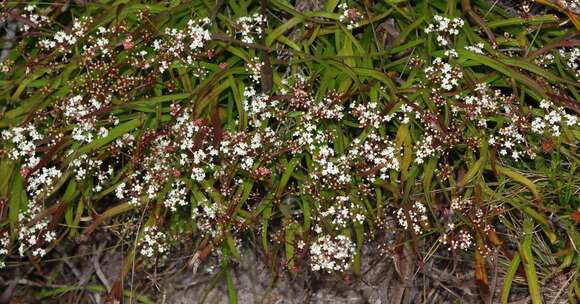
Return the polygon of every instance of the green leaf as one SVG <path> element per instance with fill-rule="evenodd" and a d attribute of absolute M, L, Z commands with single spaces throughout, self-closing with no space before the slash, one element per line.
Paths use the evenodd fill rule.
<path fill-rule="evenodd" d="M 468 183 L 478 174 L 479 174 L 482 169 L 487 161 L 488 157 L 488 148 L 486 143 L 484 143 L 480 150 L 480 158 L 471 166 L 470 166 L 468 171 L 467 172 L 459 182 L 458 185 L 459 188 L 462 188 Z"/>
<path fill-rule="evenodd" d="M 303 231 L 308 231 L 310 230 L 311 220 L 311 209 L 310 204 L 307 198 L 303 197 L 302 198 L 302 204 L 301 204 L 303 215 L 304 222 L 303 225 Z"/>
<path fill-rule="evenodd" d="M 7 158 L 0 160 L 0 197 L 8 197 L 8 195 L 10 187 L 9 187 L 13 173 L 14 173 L 15 163 L 11 160 Z"/>
<path fill-rule="evenodd" d="M 295 16 L 290 19 L 274 30 L 271 31 L 268 35 L 265 40 L 267 47 L 271 47 L 275 40 L 282 35 L 284 35 L 282 34 L 298 24 L 303 22 L 305 20 L 301 17 L 299 16 Z"/>
<path fill-rule="evenodd" d="M 520 183 L 528 188 L 532 193 L 534 197 L 535 202 L 541 205 L 543 201 L 539 192 L 537 188 L 533 182 L 521 174 L 517 172 L 504 167 L 498 166 L 496 166 L 496 169 L 499 173 L 507 176 L 519 183 Z"/>
<path fill-rule="evenodd" d="M 432 201 L 432 197 L 435 193 L 432 190 L 432 182 L 436 167 L 437 163 L 437 159 L 433 158 L 426 163 L 423 169 L 423 184 L 424 192 L 427 202 L 431 202 Z"/>
<path fill-rule="evenodd" d="M 61 200 L 66 206 L 65 221 L 68 226 L 72 226 L 73 224 L 73 209 L 71 205 L 71 201 L 72 202 L 74 198 L 78 193 L 76 190 L 76 181 L 74 178 L 73 180 L 69 182 L 64 194 Z"/>
<path fill-rule="evenodd" d="M 105 145 L 126 133 L 140 126 L 143 122 L 142 116 L 131 120 L 127 122 L 121 124 L 114 128 L 109 131 L 107 136 L 102 138 L 95 139 L 90 143 L 80 148 L 77 152 L 79 156 L 88 152 L 93 151 Z"/>
<path fill-rule="evenodd" d="M 503 283 L 501 290 L 501 301 L 503 304 L 507 304 L 509 300 L 509 296 L 512 284 L 513 281 L 518 268 L 520 264 L 520 257 L 519 253 L 516 253 L 511 262 L 509 266 L 508 270 L 505 275 Z"/>
<path fill-rule="evenodd" d="M 239 253 L 232 235 L 230 232 L 226 232 L 226 242 L 228 246 L 230 252 L 235 258 L 239 259 L 240 257 Z"/>
<path fill-rule="evenodd" d="M 533 304 L 542 304 L 542 299 L 540 293 L 540 289 L 532 250 L 533 222 L 529 218 L 524 221 L 523 230 L 524 235 L 523 237 L 523 241 L 519 247 L 519 249 L 522 259 L 524 270 L 526 274 L 527 282 L 528 287 Z"/>
<path fill-rule="evenodd" d="M 13 181 L 12 188 L 10 193 L 9 206 L 9 222 L 13 237 L 16 235 L 16 227 L 18 220 L 18 216 L 22 207 L 24 207 L 26 200 L 26 193 L 24 189 L 24 182 L 22 177 L 20 174 L 16 174 Z"/>
<path fill-rule="evenodd" d="M 360 275 L 361 273 L 361 265 L 362 249 L 364 241 L 364 225 L 359 222 L 358 222 L 354 224 L 355 237 L 356 247 L 356 251 L 354 259 L 354 265 L 353 270 L 355 274 Z"/>
<path fill-rule="evenodd" d="M 292 223 L 286 225 L 285 232 L 285 246 L 286 264 L 288 269 L 292 269 L 294 267 L 295 255 L 294 244 L 296 229 L 296 223 L 294 222 L 290 222 Z"/>
<path fill-rule="evenodd" d="M 400 151 L 401 147 L 403 148 L 403 157 L 400 163 L 401 178 L 401 182 L 407 181 L 408 170 L 413 158 L 412 144 L 411 137 L 409 130 L 406 124 L 401 124 L 398 129 L 395 140 L 395 151 Z"/>
<path fill-rule="evenodd" d="M 276 197 L 280 199 L 280 197 L 284 191 L 289 180 L 296 166 L 299 164 L 301 157 L 294 157 L 288 164 L 279 182 L 276 192 Z"/>
<path fill-rule="evenodd" d="M 487 56 L 482 55 L 473 53 L 469 51 L 463 50 L 457 50 L 458 54 L 462 62 L 466 59 L 472 60 L 474 61 L 487 66 L 509 77 L 512 77 L 516 80 L 522 83 L 528 87 L 532 89 L 539 95 L 545 97 L 546 95 L 546 90 L 541 86 L 537 82 L 531 78 L 511 68 L 497 60 L 491 58 Z"/>

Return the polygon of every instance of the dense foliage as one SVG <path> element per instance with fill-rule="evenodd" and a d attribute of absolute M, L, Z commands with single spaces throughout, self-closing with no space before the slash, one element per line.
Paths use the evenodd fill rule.
<path fill-rule="evenodd" d="M 503 275 L 502 301 L 508 302 L 512 280 L 526 280 L 533 302 L 541 301 L 541 288 L 556 272 L 572 275 L 561 295 L 571 301 L 580 296 L 578 281 L 580 262 L 580 212 L 578 163 L 580 66 L 579 1 L 538 1 L 517 7 L 517 15 L 492 1 L 475 0 L 421 1 L 300 1 L 277 0 L 247 1 L 101 1 L 3 3 L 5 47 L 0 74 L 2 148 L 0 156 L 0 262 L 7 270 L 25 261 L 38 265 L 56 247 L 97 230 L 115 231 L 129 249 L 122 276 L 138 268 L 163 267 L 170 256 L 192 254 L 191 265 L 196 269 L 210 253 L 218 255 L 226 272 L 247 247 L 282 262 L 289 273 L 322 272 L 329 275 L 360 274 L 362 248 L 373 245 L 386 255 L 397 255 L 410 247 L 418 266 L 430 259 L 470 261 L 478 283 L 489 291 L 489 258 L 497 258 Z M 227 279 L 231 300 L 235 302 L 235 286 Z"/>

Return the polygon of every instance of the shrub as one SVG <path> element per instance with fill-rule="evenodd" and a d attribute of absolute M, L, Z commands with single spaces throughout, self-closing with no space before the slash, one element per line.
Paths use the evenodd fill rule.
<path fill-rule="evenodd" d="M 238 258 L 244 245 L 284 260 L 290 272 L 360 273 L 363 245 L 379 246 L 385 255 L 399 254 L 404 246 L 411 246 L 422 263 L 436 253 L 444 257 L 473 256 L 477 281 L 487 286 L 486 260 L 494 252 L 513 268 L 523 264 L 533 300 L 538 302 L 537 276 L 548 278 L 551 270 L 541 257 L 556 254 L 560 272 L 567 267 L 578 268 L 578 185 L 579 93 L 578 2 L 543 1 L 545 14 L 514 17 L 499 6 L 482 1 L 397 1 L 329 2 L 272 0 L 268 1 L 166 2 L 102 1 L 62 8 L 57 4 L 20 5 L 4 3 L 2 21 L 15 26 L 4 35 L 14 34 L 12 50 L 2 56 L 0 91 L 3 101 L 0 194 L 2 198 L 2 258 L 8 267 L 19 258 L 37 262 L 60 243 L 102 228 L 104 222 L 122 223 L 125 235 L 134 240 L 124 276 L 135 258 L 159 267 L 170 254 L 184 254 L 175 248 L 193 248 L 195 265 L 213 251 L 225 263 Z M 571 280 L 568 296 L 578 295 L 578 280 Z M 503 297 L 510 295 L 508 282 Z"/>

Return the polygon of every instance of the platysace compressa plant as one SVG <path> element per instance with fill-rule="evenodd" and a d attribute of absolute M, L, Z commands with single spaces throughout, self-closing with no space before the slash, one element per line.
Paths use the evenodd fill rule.
<path fill-rule="evenodd" d="M 397 259 L 409 252 L 419 272 L 426 263 L 443 267 L 474 260 L 468 267 L 477 269 L 475 280 L 490 292 L 488 277 L 492 260 L 508 270 L 522 268 L 527 280 L 547 279 L 555 266 L 562 272 L 577 267 L 579 235 L 572 215 L 578 207 L 577 149 L 580 132 L 578 116 L 580 52 L 575 1 L 548 1 L 543 15 L 511 16 L 498 5 L 485 5 L 486 1 L 329 1 L 317 11 L 301 11 L 302 1 L 254 1 L 174 2 L 135 1 L 121 4 L 110 0 L 71 6 L 65 13 L 55 4 L 27 5 L 3 1 L 2 22 L 15 23 L 13 49 L 4 56 L 0 72 L 2 146 L 0 153 L 0 266 L 7 270 L 28 261 L 36 265 L 69 242 L 99 233 L 114 234 L 127 253 L 119 282 L 131 272 L 157 270 L 184 256 L 192 256 L 195 265 L 214 257 L 226 272 L 250 249 L 292 273 L 335 275 L 361 274 L 363 250 L 370 248 Z M 564 288 L 569 298 L 579 293 L 577 270 Z M 531 233 L 523 223 L 534 222 L 534 238 L 523 240 L 519 235 Z M 551 259 L 530 259 L 532 247 Z M 540 293 L 532 286 L 529 294 L 536 302 Z M 510 284 L 501 296 L 509 298 Z M 376 34 L 387 27 L 390 35 Z"/>

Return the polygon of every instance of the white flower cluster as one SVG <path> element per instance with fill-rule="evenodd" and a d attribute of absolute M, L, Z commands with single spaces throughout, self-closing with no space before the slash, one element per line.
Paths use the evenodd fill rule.
<path fill-rule="evenodd" d="M 571 48 L 568 50 L 564 48 L 559 49 L 559 53 L 562 58 L 564 61 L 566 67 L 571 70 L 573 74 L 576 78 L 580 78 L 580 48 L 576 47 L 577 48 Z"/>
<path fill-rule="evenodd" d="M 224 137 L 220 145 L 220 153 L 229 157 L 224 160 L 226 165 L 239 164 L 239 166 L 242 170 L 251 171 L 259 158 L 262 151 L 267 147 L 271 147 L 277 149 L 281 147 L 281 142 L 278 141 L 275 131 L 269 127 L 261 129 L 252 134 L 247 134 L 243 132 L 228 132 L 224 134 Z"/>
<path fill-rule="evenodd" d="M 218 233 L 219 228 L 217 222 L 218 217 L 221 217 L 225 211 L 222 205 L 217 204 L 210 201 L 204 198 L 204 199 L 197 202 L 198 208 L 193 210 L 193 218 L 198 226 L 199 231 L 203 236 L 216 237 Z"/>
<path fill-rule="evenodd" d="M 46 167 L 36 168 L 40 160 L 36 155 L 36 148 L 38 142 L 44 138 L 31 123 L 23 127 L 16 127 L 2 132 L 2 137 L 4 141 L 14 144 L 14 146 L 9 153 L 9 157 L 13 159 L 24 159 L 24 164 L 21 170 L 21 174 L 24 178 L 26 183 L 26 191 L 28 195 L 28 208 L 19 212 L 18 217 L 18 232 L 17 239 L 20 243 L 19 248 L 20 255 L 24 257 L 29 252 L 36 257 L 43 257 L 46 253 L 46 248 L 56 237 L 56 232 L 48 230 L 50 221 L 45 218 L 39 218 L 43 210 L 43 199 L 51 193 L 57 180 L 62 176 L 62 172 L 55 167 Z M 0 248 L 0 255 L 5 254 L 7 241 L 1 239 L 4 248 Z"/>
<path fill-rule="evenodd" d="M 211 35 L 209 31 L 203 28 L 211 24 L 210 19 L 206 17 L 199 21 L 189 20 L 187 24 L 187 33 L 189 40 L 189 49 L 192 51 L 198 51 L 202 49 L 207 41 L 211 40 Z"/>
<path fill-rule="evenodd" d="M 38 132 L 34 125 L 28 124 L 21 127 L 15 127 L 8 129 L 2 131 L 2 139 L 7 142 L 11 142 L 14 146 L 10 150 L 9 157 L 14 160 L 23 158 L 24 162 L 24 167 L 31 169 L 36 166 L 40 160 L 36 155 L 36 148 L 37 142 L 43 139 L 43 135 Z"/>
<path fill-rule="evenodd" d="M 345 228 L 354 221 L 355 222 L 360 222 L 364 221 L 364 215 L 353 210 L 354 205 L 350 203 L 350 200 L 348 196 L 337 196 L 335 202 L 331 205 L 325 210 L 320 213 L 321 217 L 329 220 L 332 224 L 334 229 L 338 231 Z M 320 217 L 316 220 L 320 221 Z M 317 223 L 318 227 L 320 227 Z"/>
<path fill-rule="evenodd" d="M 118 199 L 122 200 L 128 198 L 128 203 L 133 206 L 138 206 L 142 204 L 145 197 L 154 198 L 156 194 L 156 192 L 160 187 L 160 183 L 156 180 L 151 180 L 151 175 L 147 175 L 150 180 L 150 184 L 143 183 L 143 175 L 142 171 L 136 171 L 129 175 L 125 181 L 118 184 L 115 190 L 115 195 Z M 147 192 L 147 196 L 143 195 L 146 190 Z"/>
<path fill-rule="evenodd" d="M 126 133 L 121 136 L 114 141 L 113 147 L 118 150 L 126 148 L 130 148 L 134 146 L 135 142 L 135 138 L 133 134 L 129 133 Z"/>
<path fill-rule="evenodd" d="M 548 100 L 544 99 L 540 101 L 540 107 L 543 111 L 545 115 L 542 117 L 535 117 L 531 123 L 531 127 L 532 131 L 538 134 L 543 134 L 547 132 L 552 136 L 557 137 L 561 135 L 561 124 L 564 123 L 570 127 L 578 125 L 580 123 L 576 115 L 566 113 L 563 107 L 558 107 Z"/>
<path fill-rule="evenodd" d="M 341 96 L 335 93 L 331 93 L 321 101 L 316 102 L 305 86 L 305 80 L 300 76 L 295 76 L 298 78 L 287 93 L 289 98 L 289 111 L 301 112 L 300 119 L 292 133 L 292 137 L 297 146 L 292 152 L 297 152 L 301 149 L 309 149 L 312 153 L 316 150 L 318 146 L 328 144 L 331 140 L 331 136 L 325 132 L 320 127 L 323 119 L 340 119 L 344 117 L 344 107 L 339 103 Z"/>
<path fill-rule="evenodd" d="M 361 13 L 355 8 L 350 8 L 347 3 L 341 3 L 338 7 L 340 11 L 339 21 L 342 23 L 346 23 L 347 29 L 351 30 L 360 26 L 360 21 L 361 21 L 363 17 Z"/>
<path fill-rule="evenodd" d="M 72 138 L 77 141 L 83 143 L 89 143 L 93 141 L 95 137 L 101 135 L 106 134 L 100 131 L 99 134 L 95 134 L 94 124 L 95 120 L 88 119 L 80 122 L 72 131 Z"/>
<path fill-rule="evenodd" d="M 44 246 L 56 239 L 56 232 L 52 231 L 47 231 L 49 221 L 45 219 L 42 219 L 30 226 L 26 226 L 32 219 L 21 214 L 19 214 L 19 223 L 21 223 L 18 232 L 18 240 L 20 240 L 20 246 L 18 247 L 18 251 L 21 257 L 25 257 L 27 251 L 32 250 L 32 256 L 38 257 L 42 257 L 46 255 L 46 248 Z"/>
<path fill-rule="evenodd" d="M 172 63 L 177 63 L 190 66 L 196 62 L 196 56 L 200 54 L 207 42 L 211 40 L 211 33 L 206 29 L 211 23 L 208 17 L 200 20 L 194 20 L 192 19 L 187 22 L 187 28 L 183 30 L 175 28 L 166 28 L 163 36 L 159 39 L 153 41 L 153 49 L 158 53 L 163 54 L 162 58 L 159 62 L 159 72 L 162 73 L 166 71 Z"/>
<path fill-rule="evenodd" d="M 335 237 L 327 235 L 323 235 L 310 245 L 310 266 L 313 271 L 326 271 L 327 273 L 347 271 L 350 266 L 350 263 L 355 252 L 355 245 L 350 240 L 350 239 L 343 235 L 339 235 Z"/>
<path fill-rule="evenodd" d="M 194 148 L 195 141 L 195 137 L 201 129 L 201 122 L 193 119 L 192 114 L 190 109 L 184 109 L 181 113 L 175 120 L 174 125 L 171 127 L 173 132 L 175 132 L 180 137 L 179 144 L 179 148 L 182 150 L 190 150 Z M 177 111 L 176 105 L 171 107 L 176 111 Z"/>
<path fill-rule="evenodd" d="M 77 37 L 78 38 L 84 37 L 87 33 L 88 29 L 88 25 L 89 25 L 94 21 L 92 17 L 88 16 L 83 16 L 78 19 L 74 19 L 73 21 L 72 30 L 73 35 Z"/>
<path fill-rule="evenodd" d="M 121 200 L 127 200 L 130 205 L 137 206 L 149 200 L 162 199 L 166 207 L 173 211 L 179 206 L 190 205 L 187 201 L 188 190 L 181 177 L 189 174 L 193 181 L 201 182 L 205 179 L 207 173 L 214 171 L 215 161 L 220 151 L 212 145 L 211 139 L 207 138 L 211 130 L 205 123 L 203 119 L 194 119 L 190 108 L 181 109 L 173 104 L 170 108 L 171 115 L 175 117 L 171 124 L 161 132 L 150 131 L 143 135 L 139 146 L 142 150 L 137 161 L 140 166 L 116 186 L 115 193 L 116 197 Z M 133 148 L 135 139 L 133 135 L 127 135 L 126 143 L 119 142 L 114 144 L 114 149 Z M 164 189 L 171 189 L 165 193 Z"/>
<path fill-rule="evenodd" d="M 256 83 L 260 83 L 261 79 L 261 70 L 264 63 L 262 62 L 261 61 L 259 57 L 253 57 L 246 65 L 246 69 L 250 75 L 250 79 Z"/>
<path fill-rule="evenodd" d="M 444 53 L 445 56 L 450 59 L 453 58 L 458 58 L 458 54 L 456 50 L 454 49 L 447 49 L 449 50 L 445 50 Z"/>
<path fill-rule="evenodd" d="M 371 126 L 374 128 L 379 128 L 383 124 L 390 121 L 392 119 L 392 115 L 386 115 L 380 112 L 380 108 L 376 102 L 360 103 L 353 102 L 350 106 L 351 110 L 351 114 L 358 119 L 359 124 L 364 127 Z"/>
<path fill-rule="evenodd" d="M 317 104 L 312 107 L 311 112 L 314 117 L 322 119 L 329 119 L 339 120 L 344 117 L 344 107 L 339 103 L 341 98 L 341 97 L 338 93 L 332 92 L 321 101 L 321 102 Z"/>
<path fill-rule="evenodd" d="M 4 233 L 0 233 L 0 269 L 2 269 L 6 267 L 5 260 L 4 256 L 8 255 L 9 251 L 8 251 L 10 243 L 10 238 L 8 233 L 6 232 L 2 232 Z"/>
<path fill-rule="evenodd" d="M 449 36 L 459 35 L 459 29 L 464 26 L 464 21 L 460 18 L 456 18 L 450 19 L 444 16 L 436 15 L 434 18 L 434 23 L 428 25 L 428 26 L 425 30 L 426 33 L 437 33 L 436 39 L 438 44 L 441 46 L 445 46 L 449 45 L 448 35 Z"/>
<path fill-rule="evenodd" d="M 458 249 L 465 250 L 471 249 L 474 245 L 474 235 L 475 231 L 482 231 L 486 233 L 494 230 L 493 229 L 487 217 L 493 207 L 491 205 L 475 204 L 473 200 L 466 198 L 455 197 L 451 202 L 449 209 L 444 209 L 443 218 L 446 222 L 447 231 L 438 239 L 442 244 L 448 246 L 449 251 Z M 467 223 L 467 227 L 458 229 L 456 226 L 462 226 Z M 480 250 L 486 246 L 485 243 L 481 245 Z M 499 212 L 498 208 L 495 212 Z"/>
<path fill-rule="evenodd" d="M 509 97 L 502 94 L 500 90 L 490 90 L 486 83 L 479 83 L 472 92 L 462 98 L 458 98 L 461 106 L 452 106 L 452 111 L 455 113 L 463 112 L 465 116 L 471 120 L 475 120 L 480 127 L 486 127 L 486 123 L 489 117 L 495 115 L 498 110 L 508 103 Z"/>
<path fill-rule="evenodd" d="M 351 183 L 354 177 L 352 172 L 356 172 L 366 180 L 372 183 L 378 178 L 385 180 L 387 179 L 391 170 L 399 171 L 399 152 L 395 151 L 393 143 L 383 138 L 373 131 L 363 139 L 355 139 L 342 155 L 339 155 L 332 146 L 332 140 L 323 133 L 314 128 L 315 124 L 308 124 L 314 129 L 299 134 L 298 143 L 306 142 L 306 147 L 311 149 L 313 155 L 314 167 L 311 176 L 312 180 L 323 188 L 337 189 L 345 186 Z"/>
<path fill-rule="evenodd" d="M 93 187 L 93 191 L 100 192 L 103 188 L 104 183 L 108 181 L 111 176 L 113 172 L 113 168 L 109 165 L 106 170 L 101 169 L 102 164 L 103 166 L 103 161 L 99 159 L 90 158 L 88 154 L 83 154 L 72 160 L 69 166 L 73 169 L 75 173 L 75 177 L 77 181 L 81 181 L 88 177 L 92 178 L 93 177 L 97 177 L 97 184 Z"/>
<path fill-rule="evenodd" d="M 162 73 L 167 70 L 172 63 L 176 62 L 185 65 L 193 65 L 196 61 L 196 57 L 203 49 L 207 42 L 211 40 L 211 34 L 205 27 L 210 26 L 210 20 L 207 18 L 199 20 L 189 20 L 186 29 L 182 30 L 175 28 L 166 28 L 162 37 L 153 42 L 153 49 L 157 52 L 164 53 L 163 59 L 160 61 L 159 70 Z"/>
<path fill-rule="evenodd" d="M 210 171 L 214 168 L 213 159 L 217 157 L 219 153 L 218 149 L 203 142 L 199 141 L 201 137 L 209 131 L 208 128 L 202 125 L 202 121 L 198 119 L 194 120 L 191 117 L 191 111 L 187 109 L 176 119 L 176 122 L 172 129 L 175 133 L 176 139 L 182 152 L 179 153 L 179 166 L 192 166 L 191 171 L 191 178 L 196 181 L 200 182 L 204 180 L 206 176 L 206 171 Z"/>
<path fill-rule="evenodd" d="M 23 11 L 19 17 L 24 21 L 18 22 L 18 26 L 20 31 L 24 32 L 28 32 L 32 29 L 36 29 L 49 26 L 51 23 L 50 19 L 46 16 L 37 14 L 38 9 L 36 5 L 32 4 L 28 4 L 30 5 L 25 6 Z"/>
<path fill-rule="evenodd" d="M 344 108 L 341 103 L 342 97 L 339 93 L 331 92 L 324 98 L 316 104 L 313 97 L 303 87 L 304 83 L 300 81 L 292 88 L 290 103 L 294 110 L 306 110 L 303 114 L 301 119 L 292 135 L 300 147 L 306 147 L 313 153 L 319 146 L 328 145 L 331 141 L 331 137 L 319 128 L 323 119 L 336 120 L 341 120 L 344 116 Z M 325 159 L 325 156 L 320 159 Z"/>
<path fill-rule="evenodd" d="M 46 248 L 52 241 L 56 239 L 56 231 L 48 230 L 48 226 L 50 222 L 46 217 L 38 219 L 34 219 L 42 213 L 42 208 L 38 205 L 34 205 L 33 207 L 23 212 L 19 213 L 18 218 L 18 224 L 19 228 L 17 237 L 20 242 L 19 249 L 18 249 L 20 256 L 25 257 L 27 252 L 30 251 L 33 256 L 38 257 L 43 257 L 46 253 Z"/>
<path fill-rule="evenodd" d="M 127 187 L 127 183 L 125 182 L 120 182 L 115 189 L 115 196 L 119 199 L 121 200 L 125 198 L 127 193 L 128 193 Z"/>
<path fill-rule="evenodd" d="M 106 128 L 102 127 L 97 130 L 97 117 L 91 114 L 95 113 L 105 107 L 105 105 L 110 104 L 112 98 L 106 97 L 102 102 L 93 97 L 87 99 L 80 95 L 75 95 L 64 100 L 62 107 L 64 116 L 72 123 L 76 124 L 72 131 L 72 138 L 77 141 L 83 143 L 90 143 L 97 137 L 105 137 L 109 134 Z"/>
<path fill-rule="evenodd" d="M 82 55 L 88 59 L 95 57 L 101 57 L 102 59 L 109 60 L 114 56 L 113 52 L 115 47 L 113 42 L 115 33 L 113 29 L 107 28 L 101 26 L 97 28 L 95 35 L 88 35 L 86 42 L 82 44 Z M 78 31 L 78 33 L 85 33 L 87 32 L 80 27 L 82 29 Z"/>
<path fill-rule="evenodd" d="M 466 250 L 470 249 L 473 245 L 473 237 L 470 232 L 465 229 L 461 229 L 457 235 L 453 233 L 446 233 L 439 239 L 442 244 L 449 246 L 448 249 L 449 251 L 453 250 L 457 250 L 458 248 L 462 250 Z"/>
<path fill-rule="evenodd" d="M 72 31 L 68 33 L 64 31 L 59 31 L 54 34 L 51 38 L 44 38 L 39 41 L 39 47 L 45 51 L 51 51 L 56 48 L 59 52 L 64 53 L 72 53 L 72 48 L 80 39 L 84 38 L 87 33 L 88 26 L 93 20 L 89 17 L 81 17 L 83 18 L 73 20 L 73 24 Z"/>
<path fill-rule="evenodd" d="M 304 110 L 292 134 L 294 141 L 298 146 L 292 152 L 306 149 L 311 152 L 314 165 L 311 181 L 325 189 L 337 189 L 348 185 L 354 179 L 353 172 L 356 172 L 366 180 L 372 183 L 378 178 L 387 179 L 391 170 L 399 171 L 399 152 L 395 151 L 393 143 L 373 131 L 359 139 L 355 139 L 350 146 L 339 153 L 335 151 L 331 132 L 323 130 L 324 120 L 342 120 L 345 116 L 343 96 L 332 91 L 317 104 L 303 86 L 304 82 L 299 82 L 291 88 L 290 111 L 297 111 Z M 378 104 L 373 102 L 362 104 L 354 102 L 349 107 L 352 115 L 357 117 L 362 127 L 371 126 L 375 129 L 380 128 L 381 124 L 390 120 L 393 115 L 384 115 L 380 113 Z"/>
<path fill-rule="evenodd" d="M 415 156 L 415 163 L 422 164 L 429 158 L 436 155 L 436 153 L 440 151 L 439 147 L 434 145 L 433 140 L 434 139 L 432 135 L 425 135 L 421 140 L 416 143 L 414 148 Z"/>
<path fill-rule="evenodd" d="M 544 67 L 546 67 L 553 63 L 554 63 L 555 58 L 553 54 L 547 53 L 548 54 L 543 54 L 534 59 L 534 63 L 539 66 Z"/>
<path fill-rule="evenodd" d="M 54 184 L 58 178 L 62 175 L 62 172 L 54 167 L 43 167 L 43 168 L 34 172 L 28 177 L 27 182 L 27 187 L 26 189 L 30 196 L 31 202 L 38 202 L 42 194 L 47 194 L 51 192 Z"/>
<path fill-rule="evenodd" d="M 145 169 L 142 176 L 144 187 L 144 191 L 148 199 L 152 200 L 156 198 L 160 189 L 162 189 L 164 184 L 172 173 L 172 154 L 171 152 L 174 148 L 174 144 L 165 136 L 161 136 L 154 139 L 152 143 L 153 146 L 150 153 L 146 155 L 143 161 Z"/>
<path fill-rule="evenodd" d="M 290 91 L 288 92 L 284 88 L 280 93 L 285 95 L 289 92 L 290 100 L 290 105 L 292 109 L 296 110 L 305 109 L 309 109 L 312 104 L 314 104 L 314 99 L 312 95 L 308 93 L 306 86 L 305 79 L 299 79 L 290 87 Z M 284 79 L 284 82 L 288 83 L 287 79 Z M 299 78 L 301 76 L 296 76 Z"/>
<path fill-rule="evenodd" d="M 168 253 L 169 249 L 167 242 L 167 238 L 166 234 L 162 232 L 155 226 L 148 226 L 143 229 L 143 237 L 140 243 L 140 254 L 144 256 L 149 258 L 156 257 L 164 257 Z"/>
<path fill-rule="evenodd" d="M 450 208 L 453 212 L 458 212 L 466 209 L 471 207 L 472 205 L 472 201 L 468 199 L 462 199 L 458 197 L 456 197 L 451 201 Z"/>
<path fill-rule="evenodd" d="M 18 219 L 22 221 L 22 225 L 18 231 L 18 238 L 20 241 L 20 245 L 18 249 L 20 256 L 25 257 L 28 250 L 32 250 L 32 255 L 36 257 L 42 257 L 46 255 L 46 248 L 43 248 L 43 245 L 46 245 L 56 239 L 56 232 L 52 231 L 47 231 L 49 221 L 45 219 L 40 220 L 31 226 L 25 226 L 31 219 L 23 216 Z"/>
<path fill-rule="evenodd" d="M 294 133 L 293 132 L 293 137 L 296 141 L 300 147 L 306 147 L 312 152 L 316 150 L 316 147 L 326 142 L 329 136 L 321 130 L 320 131 L 319 125 L 314 122 L 310 114 L 305 114 L 301 122 Z"/>
<path fill-rule="evenodd" d="M 187 198 L 187 189 L 184 183 L 180 180 L 176 180 L 172 185 L 171 191 L 169 193 L 166 198 L 163 202 L 166 208 L 170 209 L 172 211 L 176 211 L 178 206 L 185 206 L 189 205 Z"/>
<path fill-rule="evenodd" d="M 251 44 L 256 42 L 256 38 L 260 39 L 263 34 L 263 27 L 267 20 L 261 13 L 256 13 L 251 16 L 244 16 L 237 19 L 236 26 L 236 34 L 239 34 L 243 43 Z"/>
<path fill-rule="evenodd" d="M 400 151 L 396 151 L 394 143 L 383 138 L 375 131 L 372 131 L 366 138 L 362 144 L 357 137 L 348 151 L 349 158 L 353 160 L 362 159 L 365 170 L 365 178 L 371 182 L 374 182 L 378 178 L 382 180 L 388 180 L 390 170 L 399 171 L 399 159 L 401 156 Z"/>
<path fill-rule="evenodd" d="M 503 127 L 499 129 L 497 135 L 490 135 L 489 139 L 489 143 L 498 147 L 500 156 L 510 156 L 513 160 L 518 161 L 524 156 L 527 155 L 531 158 L 535 158 L 535 155 L 531 149 L 521 150 L 520 146 L 522 146 L 526 143 L 524 135 L 520 129 L 513 123 L 508 123 L 508 125 Z"/>
<path fill-rule="evenodd" d="M 76 158 L 72 161 L 71 161 L 70 165 L 75 172 L 75 178 L 79 181 L 83 180 L 89 172 L 99 168 L 102 164 L 102 160 L 89 158 L 88 154 L 82 154 Z"/>
<path fill-rule="evenodd" d="M 3 73 L 9 73 L 13 68 L 15 63 L 14 60 L 7 58 L 6 58 L 1 62 L 0 63 L 0 72 Z"/>
<path fill-rule="evenodd" d="M 424 69 L 427 78 L 434 84 L 439 85 L 440 89 L 447 91 L 449 91 L 460 85 L 459 84 L 459 80 L 461 80 L 463 76 L 462 71 L 457 67 L 455 67 L 448 63 L 443 61 L 440 57 L 435 58 L 430 66 Z M 433 88 L 434 91 L 437 88 Z"/>
<path fill-rule="evenodd" d="M 474 53 L 483 55 L 484 53 L 483 49 L 484 47 L 484 43 L 479 43 L 473 46 L 465 46 L 465 50 L 469 51 Z"/>
<path fill-rule="evenodd" d="M 263 93 L 257 93 L 253 87 L 246 87 L 243 94 L 244 95 L 243 104 L 244 110 L 247 114 L 249 119 L 250 125 L 257 127 L 261 126 L 263 122 L 267 121 L 269 118 L 273 117 L 274 112 L 278 105 L 278 101 L 270 99 L 269 96 Z"/>
<path fill-rule="evenodd" d="M 402 104 L 400 108 L 400 112 L 397 115 L 401 124 L 407 124 L 409 123 L 411 118 L 417 118 L 417 114 L 416 112 L 411 105 L 407 104 Z"/>
<path fill-rule="evenodd" d="M 334 149 L 326 145 L 319 146 L 318 152 L 314 155 L 313 160 L 315 164 L 315 171 L 312 175 L 313 179 L 320 183 L 321 187 L 334 188 L 350 184 L 353 178 L 351 175 L 350 170 L 349 160 L 347 156 L 343 155 L 336 157 Z"/>
<path fill-rule="evenodd" d="M 578 14 L 580 13 L 580 0 L 562 0 L 558 1 L 562 6 L 565 9 L 569 10 Z"/>
<path fill-rule="evenodd" d="M 428 224 L 427 209 L 424 204 L 416 201 L 408 211 L 409 220 L 407 219 L 406 212 L 404 208 L 400 208 L 397 212 L 397 218 L 400 225 L 405 229 L 412 228 L 416 234 L 422 234 L 423 232 L 422 227 Z"/>
<path fill-rule="evenodd" d="M 83 117 L 88 115 L 103 108 L 104 104 L 109 102 L 111 98 L 106 98 L 105 102 L 100 101 L 93 97 L 92 97 L 87 100 L 81 95 L 76 95 L 68 98 L 64 100 L 63 105 L 63 113 L 66 118 L 75 121 L 82 121 Z"/>

